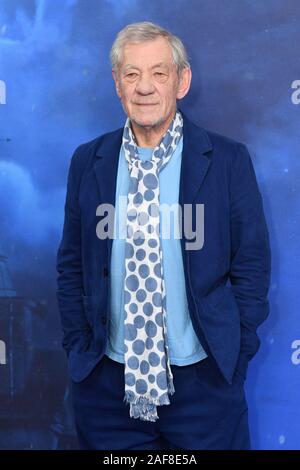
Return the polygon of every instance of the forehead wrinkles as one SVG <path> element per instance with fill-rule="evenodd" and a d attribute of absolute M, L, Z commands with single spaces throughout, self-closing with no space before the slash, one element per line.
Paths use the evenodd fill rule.
<path fill-rule="evenodd" d="M 173 62 L 173 58 L 171 48 L 168 43 L 164 40 L 162 41 L 153 41 L 138 43 L 130 43 L 124 46 L 121 63 L 123 68 L 129 68 L 129 66 L 139 68 L 143 68 L 150 69 L 161 64 L 161 66 L 168 67 L 172 66 Z"/>
<path fill-rule="evenodd" d="M 166 69 L 169 68 L 169 64 L 165 62 L 161 61 L 163 62 L 156 63 L 153 65 L 150 64 L 146 65 L 146 67 L 147 69 L 162 68 Z M 123 67 L 125 70 L 130 68 L 134 68 L 139 69 L 140 67 L 141 66 L 135 63 L 127 63 L 129 64 L 125 64 Z"/>

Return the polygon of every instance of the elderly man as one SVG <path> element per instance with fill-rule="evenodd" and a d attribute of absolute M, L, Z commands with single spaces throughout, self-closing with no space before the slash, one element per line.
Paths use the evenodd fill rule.
<path fill-rule="evenodd" d="M 63 343 L 68 359 L 76 427 L 81 449 L 250 449 L 248 410 L 244 387 L 249 360 L 256 354 L 260 342 L 256 330 L 269 314 L 268 292 L 270 277 L 271 255 L 262 201 L 251 159 L 245 145 L 193 124 L 177 106 L 177 102 L 189 92 L 192 74 L 185 49 L 179 38 L 154 23 L 143 22 L 129 25 L 119 32 L 111 49 L 112 72 L 117 92 L 127 117 L 123 127 L 79 146 L 73 154 L 69 169 L 63 233 L 57 256 L 58 285 L 57 294 L 63 330 Z M 162 207 L 174 208 L 171 218 L 163 217 Z"/>

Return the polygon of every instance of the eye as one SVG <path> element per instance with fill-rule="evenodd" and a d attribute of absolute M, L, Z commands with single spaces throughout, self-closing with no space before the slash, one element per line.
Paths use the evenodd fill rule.
<path fill-rule="evenodd" d="M 126 74 L 126 77 L 131 78 L 132 78 L 137 75 L 137 74 L 133 72 L 131 73 Z"/>
<path fill-rule="evenodd" d="M 154 75 L 155 79 L 159 82 L 162 83 L 166 81 L 168 77 L 166 73 L 162 72 L 155 72 Z"/>

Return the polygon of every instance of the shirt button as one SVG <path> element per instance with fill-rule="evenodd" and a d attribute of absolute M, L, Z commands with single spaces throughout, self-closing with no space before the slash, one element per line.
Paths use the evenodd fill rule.
<path fill-rule="evenodd" d="M 106 265 L 105 267 L 104 265 L 103 270 L 103 276 L 106 277 L 109 275 L 109 271 Z"/>

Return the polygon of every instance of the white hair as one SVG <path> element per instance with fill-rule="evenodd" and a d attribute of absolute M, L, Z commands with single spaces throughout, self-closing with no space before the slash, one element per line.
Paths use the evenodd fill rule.
<path fill-rule="evenodd" d="M 110 58 L 112 69 L 118 72 L 118 67 L 120 66 L 122 59 L 122 53 L 125 45 L 131 43 L 138 43 L 151 40 L 154 40 L 158 37 L 162 37 L 166 38 L 170 45 L 174 63 L 177 69 L 178 76 L 184 68 L 190 68 L 186 49 L 182 42 L 179 38 L 160 26 L 150 22 L 143 22 L 133 23 L 128 25 L 119 32 L 113 43 L 110 53 Z"/>

